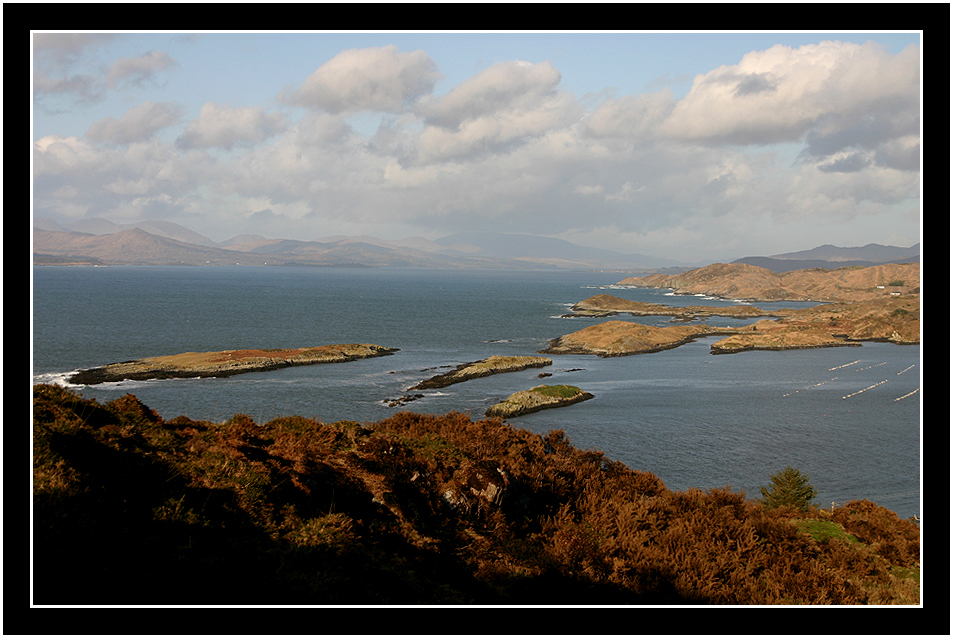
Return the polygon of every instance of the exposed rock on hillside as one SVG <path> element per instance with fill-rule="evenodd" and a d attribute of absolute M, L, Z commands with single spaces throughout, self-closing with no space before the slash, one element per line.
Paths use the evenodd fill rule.
<path fill-rule="evenodd" d="M 432 377 L 413 386 L 409 390 L 435 389 L 477 378 L 485 377 L 496 374 L 523 370 L 529 368 L 539 368 L 553 364 L 552 360 L 544 357 L 528 356 L 492 356 L 486 359 L 460 365 L 453 371 Z"/>
<path fill-rule="evenodd" d="M 289 366 L 347 362 L 365 358 L 384 356 L 392 354 L 398 350 L 371 344 L 342 344 L 292 349 L 251 349 L 198 353 L 190 352 L 168 356 L 149 357 L 132 361 L 109 364 L 105 366 L 81 371 L 68 378 L 68 383 L 89 385 L 124 380 L 135 380 L 204 377 L 225 377 L 248 372 L 273 370 Z"/>

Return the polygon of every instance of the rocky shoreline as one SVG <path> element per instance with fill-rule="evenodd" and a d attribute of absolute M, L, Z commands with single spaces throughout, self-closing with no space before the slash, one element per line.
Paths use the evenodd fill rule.
<path fill-rule="evenodd" d="M 701 306 L 687 306 L 677 307 L 661 304 L 628 300 L 606 294 L 600 294 L 588 298 L 575 304 L 571 308 L 572 312 L 562 316 L 566 318 L 582 317 L 599 318 L 625 314 L 636 316 L 672 316 L 674 321 L 688 321 L 717 316 L 744 319 L 782 316 L 786 311 L 766 311 L 753 306 L 743 305 L 729 307 Z"/>
<path fill-rule="evenodd" d="M 562 385 L 541 385 L 526 391 L 516 392 L 503 401 L 492 406 L 486 411 L 485 416 L 489 417 L 512 418 L 543 410 L 571 405 L 594 398 L 592 394 L 574 386 Z"/>
<path fill-rule="evenodd" d="M 460 365 L 453 371 L 435 376 L 412 386 L 409 390 L 437 389 L 474 379 L 502 373 L 520 371 L 529 368 L 539 368 L 552 365 L 552 359 L 533 356 L 492 356 L 486 359 Z"/>
<path fill-rule="evenodd" d="M 130 361 L 115 363 L 100 367 L 80 371 L 70 376 L 67 380 L 70 384 L 89 385 L 126 380 L 141 380 L 207 377 L 226 377 L 249 372 L 268 371 L 291 366 L 347 362 L 361 359 L 391 355 L 399 350 L 371 344 L 338 344 L 292 349 L 260 349 L 230 350 L 200 353 L 189 352 L 168 356 L 151 357 Z"/>

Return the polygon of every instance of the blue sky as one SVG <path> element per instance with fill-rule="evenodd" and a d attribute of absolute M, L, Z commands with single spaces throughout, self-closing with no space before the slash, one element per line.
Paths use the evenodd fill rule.
<path fill-rule="evenodd" d="M 33 64 L 34 216 L 51 218 L 63 225 L 92 216 L 120 223 L 159 218 L 179 223 L 219 241 L 244 233 L 311 239 L 338 234 L 367 234 L 390 240 L 419 235 L 433 239 L 461 230 L 498 230 L 549 235 L 592 246 L 692 261 L 795 251 L 827 243 L 847 246 L 881 243 L 911 245 L 919 241 L 920 33 L 403 33 L 35 34 Z"/>

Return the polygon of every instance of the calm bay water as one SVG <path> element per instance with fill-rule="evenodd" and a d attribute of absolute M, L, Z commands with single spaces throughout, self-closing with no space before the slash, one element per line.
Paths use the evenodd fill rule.
<path fill-rule="evenodd" d="M 218 422 L 242 412 L 262 423 L 277 416 L 297 414 L 327 420 L 377 421 L 402 409 L 438 414 L 456 409 L 480 418 L 486 408 L 513 392 L 542 383 L 569 383 L 594 393 L 595 399 L 573 406 L 512 419 L 512 425 L 541 433 L 562 428 L 576 447 L 598 449 L 633 468 L 653 472 L 671 489 L 730 487 L 756 498 L 773 473 L 791 464 L 809 475 L 823 506 L 866 497 L 906 517 L 920 513 L 921 393 L 921 375 L 920 347 L 868 342 L 858 347 L 710 356 L 711 337 L 662 353 L 605 359 L 590 356 L 556 355 L 550 367 L 487 377 L 433 391 L 401 408 L 387 407 L 387 400 L 406 394 L 410 386 L 456 365 L 495 355 L 531 355 L 546 347 L 549 340 L 606 319 L 561 318 L 571 304 L 601 291 L 630 299 L 677 305 L 734 305 L 720 300 L 666 295 L 665 291 L 615 287 L 622 273 L 598 272 L 239 267 L 34 267 L 33 272 L 33 383 L 62 383 L 70 371 L 137 358 L 190 351 L 310 346 L 361 341 L 401 349 L 396 355 L 342 364 L 306 366 L 226 378 L 125 382 L 73 388 L 85 396 L 105 402 L 131 392 L 166 419 L 181 415 Z M 637 318 L 637 322 L 668 325 L 667 317 Z M 714 318 L 713 325 L 742 325 L 748 322 Z M 811 304 L 755 304 L 765 308 Z M 542 381 L 536 377 L 542 370 L 554 375 Z"/>

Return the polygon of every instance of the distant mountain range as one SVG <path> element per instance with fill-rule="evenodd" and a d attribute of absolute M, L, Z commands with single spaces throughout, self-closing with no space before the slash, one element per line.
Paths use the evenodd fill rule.
<path fill-rule="evenodd" d="M 563 240 L 539 236 L 496 233 L 460 233 L 434 241 L 419 236 L 389 241 L 367 236 L 333 236 L 310 241 L 291 239 L 271 239 L 256 235 L 239 235 L 223 242 L 217 242 L 172 222 L 151 221 L 122 225 L 99 219 L 82 220 L 64 227 L 51 219 L 34 220 L 33 259 L 36 264 L 88 264 L 221 265 L 225 264 L 396 267 L 443 267 L 572 269 L 608 268 L 645 272 L 679 263 L 637 254 L 628 254 L 585 247 Z"/>
<path fill-rule="evenodd" d="M 864 267 L 888 263 L 920 263 L 920 243 L 907 248 L 870 243 L 862 247 L 839 247 L 827 244 L 808 250 L 780 254 L 767 257 L 744 257 L 731 263 L 744 263 L 762 267 L 777 273 L 814 268 L 834 269 L 850 266 L 860 266 Z"/>
<path fill-rule="evenodd" d="M 50 219 L 38 218 L 34 220 L 33 261 L 37 264 L 229 265 L 309 265 L 313 266 L 576 269 L 611 269 L 636 273 L 677 272 L 700 266 L 638 254 L 630 254 L 581 246 L 561 239 L 531 235 L 477 232 L 457 233 L 432 241 L 421 236 L 392 241 L 366 236 L 332 236 L 309 241 L 293 239 L 271 239 L 256 235 L 240 235 L 219 243 L 178 224 L 162 221 L 146 221 L 124 225 L 97 218 L 82 220 L 63 226 Z M 811 250 L 768 257 L 748 257 L 735 261 L 765 267 L 776 272 L 813 267 L 835 268 L 850 265 L 870 265 L 895 261 L 919 261 L 919 244 L 909 248 L 871 244 L 862 248 L 842 248 L 826 245 Z"/>

